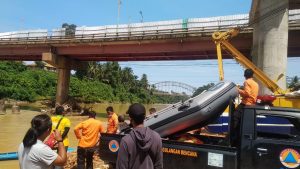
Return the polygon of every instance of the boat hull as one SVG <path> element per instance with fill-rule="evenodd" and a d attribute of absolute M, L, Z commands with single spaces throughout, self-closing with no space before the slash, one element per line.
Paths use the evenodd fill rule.
<path fill-rule="evenodd" d="M 235 84 L 231 82 L 220 82 L 203 93 L 202 93 L 197 96 L 186 101 L 182 103 L 178 103 L 149 116 L 145 120 L 144 125 L 154 130 L 159 133 L 161 137 L 165 137 L 170 136 L 174 134 L 182 133 L 205 126 L 219 118 L 229 104 L 230 100 L 235 98 L 238 94 Z"/>

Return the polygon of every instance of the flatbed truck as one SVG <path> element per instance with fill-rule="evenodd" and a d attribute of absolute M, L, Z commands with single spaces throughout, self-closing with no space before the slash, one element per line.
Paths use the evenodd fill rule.
<path fill-rule="evenodd" d="M 205 144 L 198 144 L 175 141 L 168 138 L 162 138 L 163 148 L 162 147 L 163 155 L 164 169 L 216 169 L 220 168 L 227 169 L 277 169 L 300 168 L 300 110 L 298 109 L 263 106 L 246 106 L 243 110 L 241 118 L 240 139 L 239 145 L 235 147 L 231 145 L 231 133 L 233 129 L 229 130 L 227 137 L 218 137 L 206 135 L 193 135 L 202 140 Z M 104 133 L 101 135 L 99 151 L 101 159 L 108 163 L 115 164 L 117 159 L 117 155 L 120 141 L 123 135 L 117 134 L 106 134 Z M 258 117 L 263 117 L 281 120 L 285 120 L 288 132 L 286 131 L 273 131 L 268 129 L 268 126 L 258 126 Z"/>

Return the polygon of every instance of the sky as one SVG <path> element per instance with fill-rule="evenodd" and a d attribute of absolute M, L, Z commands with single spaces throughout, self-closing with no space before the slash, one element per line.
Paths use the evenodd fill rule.
<path fill-rule="evenodd" d="M 118 16 L 118 0 L 24 0 L 1 0 L 0 13 L 0 32 L 36 29 L 52 29 L 61 27 L 62 23 L 74 24 L 78 26 L 96 26 L 135 23 L 143 21 L 143 22 L 169 20 L 191 18 L 197 18 L 250 13 L 251 0 L 121 0 L 120 13 Z M 121 67 L 131 67 L 136 75 L 140 77 L 143 73 L 147 74 L 148 79 L 151 84 L 163 81 L 175 81 L 182 82 L 197 87 L 213 82 L 214 83 L 218 82 L 218 69 L 217 60 L 203 60 L 201 61 L 174 61 L 134 62 L 120 62 Z M 225 60 L 224 65 L 225 79 L 239 83 L 243 83 L 243 68 L 233 60 Z M 300 76 L 300 70 L 296 67 L 300 65 L 300 58 L 289 58 L 287 76 Z"/>

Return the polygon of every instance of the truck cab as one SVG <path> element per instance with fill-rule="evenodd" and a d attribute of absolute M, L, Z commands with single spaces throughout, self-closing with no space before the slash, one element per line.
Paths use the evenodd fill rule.
<path fill-rule="evenodd" d="M 241 143 L 239 148 L 237 149 L 240 155 L 240 168 L 246 169 L 249 168 L 263 169 L 268 168 L 299 168 L 300 162 L 300 137 L 299 133 L 300 129 L 300 110 L 298 109 L 285 108 L 264 106 L 245 107 L 242 116 L 240 134 L 241 132 Z M 260 124 L 258 120 L 262 118 L 267 118 L 273 121 L 285 121 L 284 126 L 279 130 L 272 130 L 275 129 L 271 126 Z"/>

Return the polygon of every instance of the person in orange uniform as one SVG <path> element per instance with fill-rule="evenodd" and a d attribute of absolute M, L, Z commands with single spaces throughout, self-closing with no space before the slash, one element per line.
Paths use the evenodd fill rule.
<path fill-rule="evenodd" d="M 257 98 L 259 90 L 259 86 L 258 86 L 257 82 L 254 81 L 253 76 L 254 72 L 250 69 L 246 69 L 244 72 L 244 76 L 246 80 L 244 82 L 244 88 L 242 89 L 238 88 L 238 92 L 241 96 L 242 97 L 242 101 L 238 106 L 234 112 L 233 115 L 233 129 L 234 131 L 232 137 L 232 142 L 234 146 L 237 146 L 239 142 L 240 137 L 239 128 L 240 130 L 240 125 L 241 115 L 243 112 L 242 110 L 244 106 L 255 105 L 256 103 Z"/>
<path fill-rule="evenodd" d="M 244 76 L 246 80 L 244 82 L 244 89 L 242 89 L 238 88 L 238 91 L 241 96 L 242 96 L 242 100 L 241 105 L 255 105 L 256 103 L 257 98 L 259 89 L 258 83 L 254 81 L 253 76 L 254 73 L 253 72 L 251 69 L 246 69 L 244 73 Z"/>
<path fill-rule="evenodd" d="M 89 112 L 89 119 L 84 121 L 80 123 L 75 126 L 74 130 L 76 137 L 79 141 L 77 149 L 77 168 L 80 169 L 93 169 L 93 156 L 96 149 L 96 145 L 98 142 L 100 137 L 100 133 L 104 132 L 104 128 L 101 122 L 95 119 L 96 115 L 96 113 L 92 111 L 93 112 Z"/>
<path fill-rule="evenodd" d="M 107 128 L 107 132 L 105 133 L 116 134 L 118 130 L 118 117 L 116 113 L 114 113 L 113 107 L 109 106 L 106 110 L 108 118 Z"/>

